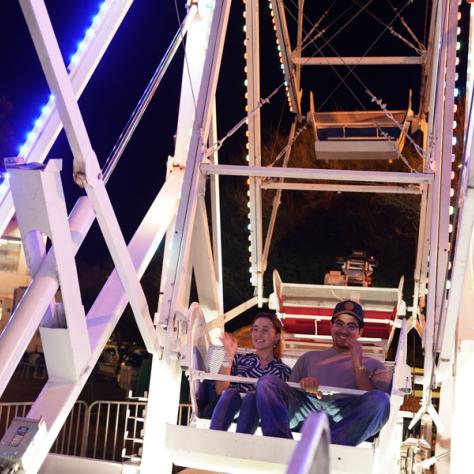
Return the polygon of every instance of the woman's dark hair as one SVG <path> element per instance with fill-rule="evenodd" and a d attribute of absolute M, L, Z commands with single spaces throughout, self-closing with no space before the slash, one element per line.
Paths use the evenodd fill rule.
<path fill-rule="evenodd" d="M 278 341 L 275 345 L 273 349 L 273 354 L 275 359 L 280 360 L 283 350 L 284 343 L 283 336 L 283 330 L 282 325 L 279 319 L 275 314 L 267 312 L 260 312 L 253 318 L 252 323 L 252 327 L 257 319 L 264 318 L 269 320 L 272 324 L 275 330 L 276 334 L 281 335 Z"/>

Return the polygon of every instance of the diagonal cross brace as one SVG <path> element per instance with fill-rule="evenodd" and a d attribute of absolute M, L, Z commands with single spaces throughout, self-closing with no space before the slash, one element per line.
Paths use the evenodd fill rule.
<path fill-rule="evenodd" d="M 84 187 L 95 211 L 98 222 L 120 278 L 129 299 L 138 327 L 149 352 L 156 353 L 159 348 L 157 333 L 152 322 L 144 292 L 141 286 L 104 184 L 97 159 L 90 142 L 69 77 L 67 73 L 48 13 L 43 0 L 19 0 L 48 83 L 55 98 L 59 114 L 74 156 L 74 180 Z"/>

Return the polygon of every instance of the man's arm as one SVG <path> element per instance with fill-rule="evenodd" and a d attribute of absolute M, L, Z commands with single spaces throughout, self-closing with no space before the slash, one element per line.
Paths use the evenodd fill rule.
<path fill-rule="evenodd" d="M 299 382 L 301 378 L 305 376 L 305 372 L 304 355 L 300 357 L 299 357 L 291 371 L 291 374 L 289 380 L 291 382 Z"/>
<path fill-rule="evenodd" d="M 366 368 L 363 363 L 363 352 L 361 344 L 357 340 L 353 339 L 348 339 L 347 343 L 351 352 L 353 369 L 355 376 L 356 384 L 356 388 L 362 390 L 372 390 L 376 388 L 371 380 L 368 372 Z"/>

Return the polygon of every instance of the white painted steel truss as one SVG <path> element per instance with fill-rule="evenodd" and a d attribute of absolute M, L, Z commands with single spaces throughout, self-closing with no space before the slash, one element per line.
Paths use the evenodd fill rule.
<path fill-rule="evenodd" d="M 49 379 L 27 416 L 45 420 L 47 432 L 38 445 L 34 465 L 29 472 L 37 472 L 124 309 L 129 302 L 148 350 L 154 355 L 141 472 L 155 472 L 158 462 L 163 473 L 171 469 L 171 455 L 165 449 L 166 424 L 176 424 L 180 386 L 183 343 L 185 339 L 191 282 L 194 273 L 199 302 L 210 329 L 222 329 L 224 323 L 254 305 L 262 306 L 265 300 L 263 281 L 282 190 L 407 193 L 420 194 L 420 215 L 411 322 L 422 326 L 425 355 L 422 407 L 415 421 L 428 412 L 438 426 L 439 444 L 437 454 L 442 454 L 447 442 L 451 442 L 452 464 L 440 462 L 438 472 L 456 472 L 469 456 L 468 436 L 462 436 L 466 413 L 471 413 L 467 385 L 474 363 L 472 304 L 474 293 L 472 269 L 472 163 L 474 129 L 472 115 L 472 71 L 468 72 L 468 119 L 465 128 L 464 165 L 458 202 L 459 226 L 454 230 L 456 247 L 449 231 L 458 12 L 458 1 L 433 0 L 428 47 L 416 55 L 356 56 L 304 57 L 303 48 L 304 1 L 298 0 L 297 44 L 292 45 L 287 20 L 287 6 L 283 0 L 270 0 L 290 108 L 299 121 L 303 120 L 301 78 L 305 66 L 366 66 L 418 66 L 426 77 L 416 119 L 422 133 L 425 157 L 417 173 L 288 168 L 296 124 L 292 128 L 282 167 L 264 166 L 261 158 L 260 25 L 258 0 L 245 1 L 245 26 L 248 145 L 248 166 L 220 165 L 217 159 L 217 119 L 215 97 L 231 1 L 191 0 L 183 33 L 187 33 L 177 128 L 175 154 L 169 160 L 166 180 L 127 248 L 77 103 L 77 100 L 133 1 L 107 0 L 96 35 L 85 45 L 83 54 L 67 72 L 43 0 L 19 0 L 55 101 L 49 104 L 36 135 L 22 152 L 25 163 L 42 163 L 63 125 L 74 155 L 74 179 L 86 192 L 67 219 L 57 162 L 49 161 L 45 168 L 30 169 L 11 164 L 11 187 L 0 187 L 0 229 L 5 229 L 13 213 L 12 194 L 33 281 L 0 339 L 0 393 L 5 388 L 35 330 L 41 325 Z M 219 175 L 249 176 L 249 204 L 251 283 L 256 289 L 255 297 L 223 314 Z M 116 267 L 86 317 L 82 308 L 74 257 L 96 216 Z M 139 280 L 166 234 L 166 242 L 158 310 L 154 325 Z M 262 191 L 277 189 L 264 244 Z M 437 416 L 430 396 L 435 385 L 442 384 L 441 413 Z M 207 176 L 211 182 L 211 233 L 205 202 Z M 29 231 L 41 231 L 50 237 L 54 251 L 45 252 L 42 239 Z M 64 297 L 64 316 L 54 297 L 59 286 Z M 33 189 L 39 189 L 43 198 L 30 210 Z M 451 264 L 451 289 L 445 284 Z M 473 60 L 472 34 L 468 59 Z M 426 298 L 426 309 L 419 305 Z"/>

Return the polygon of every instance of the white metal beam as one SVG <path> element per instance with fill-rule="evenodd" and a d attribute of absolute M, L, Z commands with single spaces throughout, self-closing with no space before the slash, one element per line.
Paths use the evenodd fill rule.
<path fill-rule="evenodd" d="M 201 21 L 205 21 L 207 25 L 206 33 L 210 31 L 205 43 L 199 43 L 202 50 L 200 54 L 206 53 L 205 61 L 201 68 L 202 77 L 197 102 L 197 110 L 194 117 L 191 139 L 188 149 L 184 179 L 173 238 L 172 250 L 169 260 L 168 274 L 163 291 L 163 297 L 159 317 L 161 322 L 168 325 L 168 331 L 172 330 L 174 316 L 176 309 L 185 309 L 189 304 L 183 292 L 182 276 L 190 271 L 190 248 L 198 195 L 204 192 L 204 179 L 199 170 L 199 165 L 202 158 L 203 144 L 207 142 L 209 131 L 213 104 L 230 5 L 229 1 L 219 2 L 215 5 L 202 2 Z M 191 26 L 188 35 L 192 34 L 194 26 Z M 189 130 L 185 130 L 186 136 L 189 136 Z M 188 36 L 188 45 L 192 37 Z"/>
<path fill-rule="evenodd" d="M 292 64 L 300 66 L 352 66 L 379 66 L 392 65 L 396 66 L 409 65 L 419 65 L 423 64 L 425 60 L 425 56 L 377 56 L 347 57 L 299 57 L 293 54 L 292 59 Z"/>
<path fill-rule="evenodd" d="M 191 138 L 191 134 L 196 120 L 197 104 L 198 97 L 201 86 L 202 76 L 206 53 L 206 48 L 209 31 L 209 17 L 207 12 L 207 8 L 202 0 L 198 2 L 198 13 L 189 26 L 186 38 L 185 56 L 182 75 L 181 88 L 176 135 L 176 140 L 175 151 L 173 159 L 173 166 L 178 167 L 185 167 Z M 194 4 L 189 8 L 196 8 Z"/>
<path fill-rule="evenodd" d="M 281 201 L 282 188 L 278 188 L 273 199 L 272 210 L 266 234 L 262 260 L 263 271 L 266 271 L 268 261 L 268 257 L 271 243 L 276 222 L 278 211 Z M 291 153 L 292 148 L 292 144 L 295 136 L 296 130 L 296 122 L 293 122 L 290 131 L 288 139 L 288 143 L 282 165 L 283 167 L 287 167 Z M 278 184 L 284 184 L 281 177 Z"/>
<path fill-rule="evenodd" d="M 90 345 L 86 325 L 84 308 L 82 303 L 71 235 L 60 177 L 61 164 L 60 160 L 49 160 L 44 169 L 31 169 L 23 164 L 11 164 L 7 168 L 11 176 L 11 190 L 14 200 L 18 224 L 24 241 L 31 232 L 41 232 L 50 238 L 54 251 L 54 258 L 58 276 L 61 285 L 62 305 L 56 305 L 56 311 L 48 317 L 49 321 L 43 320 L 41 335 L 49 379 L 56 381 L 74 381 L 81 375 L 90 357 Z M 64 306 L 64 320 L 62 313 L 59 309 Z"/>
<path fill-rule="evenodd" d="M 435 351 L 439 351 L 445 324 L 445 316 L 447 289 L 446 283 L 448 272 L 448 259 L 451 253 L 450 248 L 452 241 L 449 230 L 451 213 L 450 190 L 454 183 L 452 179 L 453 160 L 454 152 L 453 148 L 454 112 L 454 93 L 456 78 L 456 46 L 459 5 L 450 1 L 447 30 L 445 34 L 447 56 L 446 61 L 446 71 L 443 109 L 443 126 L 441 130 L 443 139 L 442 144 L 442 154 L 437 164 L 437 170 L 440 175 L 439 188 L 439 226 L 437 248 L 438 253 L 436 275 L 437 279 L 435 317 L 439 324 L 438 329 L 439 333 Z"/>
<path fill-rule="evenodd" d="M 301 57 L 302 49 L 303 31 L 304 9 L 304 0 L 298 0 L 298 14 L 297 39 L 297 43 L 294 55 L 297 57 Z M 301 65 L 296 65 L 295 72 L 296 76 L 295 81 L 297 90 L 301 90 Z"/>
<path fill-rule="evenodd" d="M 59 283 L 56 268 L 54 253 L 50 250 L 41 263 L 29 287 L 17 306 L 0 337 L 0 394 L 3 393 L 12 375 L 25 351 L 28 344 L 39 325 L 46 311 L 54 297 L 59 287 Z M 69 225 L 73 239 L 74 247 L 73 251 L 76 253 L 84 237 L 94 220 L 94 213 L 87 198 L 83 197 L 78 202 L 72 211 L 69 220 Z"/>
<path fill-rule="evenodd" d="M 214 258 L 215 272 L 217 281 L 219 304 L 219 314 L 223 313 L 224 304 L 223 295 L 223 280 L 222 257 L 221 224 L 220 193 L 220 187 L 219 176 L 215 175 L 210 177 L 210 187 L 211 215 L 212 237 L 212 249 Z M 212 120 L 209 136 L 209 142 L 214 143 L 218 140 L 217 133 L 217 121 L 216 102 L 214 100 Z M 218 164 L 218 152 L 216 149 L 209 158 L 213 164 Z"/>
<path fill-rule="evenodd" d="M 104 11 L 101 15 L 100 22 L 96 22 L 92 36 L 86 43 L 77 62 L 71 69 L 69 75 L 75 97 L 79 98 L 131 5 L 134 0 L 105 0 L 104 5 Z M 35 126 L 34 132 L 36 133 L 32 139 L 27 141 L 28 147 L 20 152 L 20 156 L 27 161 L 43 162 L 62 128 L 62 123 L 53 99 L 51 98 L 42 113 Z M 0 186 L 0 236 L 4 231 L 14 214 L 13 203 L 7 181 Z"/>
<path fill-rule="evenodd" d="M 310 183 L 286 182 L 273 182 L 265 183 L 262 184 L 262 190 L 270 190 L 274 189 L 281 190 L 306 191 L 326 191 L 343 192 L 366 193 L 391 194 L 413 194 L 417 195 L 422 194 L 422 191 L 418 185 L 396 186 L 359 185 L 341 184 L 334 184 L 320 183 L 314 184 Z"/>
<path fill-rule="evenodd" d="M 275 22 L 276 33 L 281 50 L 281 56 L 283 64 L 284 74 L 288 89 L 291 109 L 295 113 L 299 116 L 301 115 L 301 94 L 299 90 L 297 90 L 295 72 L 291 59 L 292 52 L 286 20 L 286 16 L 283 1 L 281 0 L 270 0 Z"/>
<path fill-rule="evenodd" d="M 199 14 L 194 17 L 188 29 L 185 50 L 185 62 L 183 68 L 176 138 L 176 143 L 174 156 L 168 159 L 168 172 L 179 173 L 183 180 L 188 154 L 190 148 L 194 123 L 198 119 L 196 116 L 197 100 L 201 85 L 206 56 L 211 18 L 208 9 L 202 0 L 199 4 Z M 167 234 L 163 260 L 166 271 L 161 273 L 160 292 L 157 312 L 154 319 L 164 325 L 168 323 L 170 295 L 165 293 L 174 284 L 178 247 L 175 231 L 177 224 L 176 218 Z M 187 302 L 192 274 L 192 265 L 188 265 L 181 269 L 186 273 L 181 273 L 182 299 Z M 213 108 L 215 108 L 215 100 L 213 100 Z"/>
<path fill-rule="evenodd" d="M 158 339 L 153 325 L 144 293 L 138 280 L 120 228 L 103 181 L 97 158 L 92 148 L 62 57 L 45 4 L 42 0 L 19 0 L 47 80 L 52 91 L 74 156 L 74 179 L 78 184 L 83 185 L 93 205 L 98 222 L 122 282 L 127 292 L 133 312 L 145 344 L 150 353 L 158 350 Z"/>
<path fill-rule="evenodd" d="M 54 442 L 67 416 L 81 392 L 115 326 L 128 303 L 127 296 L 116 270 L 113 270 L 88 313 L 86 319 L 92 353 L 90 362 L 79 379 L 74 383 L 54 383 L 48 380 L 27 416 L 34 418 L 44 417 L 48 430 L 46 438 L 41 441 L 36 458 L 39 466 Z M 176 212 L 178 194 L 180 181 L 171 175 L 157 196 L 138 228 L 129 245 L 138 277 L 140 278 L 148 266 Z M 24 300 L 31 300 L 30 312 L 26 317 L 35 317 L 34 303 L 38 304 L 42 300 L 34 293 L 43 289 L 45 304 L 47 304 L 57 288 L 57 280 L 49 276 L 41 285 L 35 287 L 36 279 L 19 305 L 24 306 Z M 83 198 L 74 217 L 77 222 L 71 224 L 72 235 L 80 241 L 73 242 L 79 247 L 81 237 L 85 234 L 83 226 L 91 225 L 93 212 L 87 199 Z M 0 364 L 0 381 L 4 383 L 3 368 Z M 2 342 L 0 350 L 3 351 L 4 336 L 2 333 Z M 36 292 L 29 295 L 34 287 Z M 47 255 L 52 259 L 52 253 Z M 166 367 L 172 368 L 166 363 Z"/>
<path fill-rule="evenodd" d="M 179 196 L 179 204 L 173 236 L 170 241 L 171 251 L 167 257 L 168 275 L 161 290 L 163 294 L 158 316 L 161 323 L 167 324 L 167 341 L 163 355 L 154 357 L 153 361 L 148 404 L 147 422 L 145 426 L 141 472 L 146 474 L 155 472 L 158 465 L 162 472 L 171 472 L 172 462 L 169 454 L 165 449 L 166 423 L 176 423 L 181 372 L 177 357 L 176 348 L 177 338 L 175 317 L 188 305 L 185 280 L 190 271 L 190 251 L 198 197 L 204 193 L 204 177 L 200 171 L 199 166 L 208 138 L 217 82 L 230 8 L 230 0 L 213 2 L 201 0 L 198 4 L 201 25 L 192 24 L 188 32 L 187 44 L 204 60 L 188 73 L 193 77 L 198 77 L 200 85 L 196 95 L 197 101 L 190 126 L 178 130 L 177 144 L 187 142 L 187 148 L 182 148 L 177 158 L 185 168 L 183 184 Z M 200 41 L 190 43 L 195 27 L 205 28 Z M 180 103 L 180 111 L 184 113 L 193 103 Z M 183 88 L 191 85 L 183 81 Z M 187 61 L 189 51 L 187 47 L 186 51 Z M 162 386 L 167 386 L 164 394 Z"/>
<path fill-rule="evenodd" d="M 409 184 L 417 184 L 425 182 L 431 183 L 434 175 L 430 173 L 410 173 L 388 172 L 343 170 L 296 168 L 268 167 L 257 167 L 233 165 L 215 165 L 207 163 L 202 163 L 200 167 L 202 172 L 210 175 L 215 174 L 231 176 L 252 176 L 266 178 L 277 178 L 296 179 L 315 180 L 367 182 L 379 182 Z"/>
<path fill-rule="evenodd" d="M 419 300 L 421 296 L 425 296 L 426 284 L 426 262 L 429 245 L 429 220 L 427 215 L 428 207 L 428 197 L 429 193 L 427 184 L 421 187 L 422 196 L 421 197 L 418 229 L 417 246 L 416 259 L 414 273 L 414 283 L 412 307 L 412 315 L 415 319 L 419 317 Z"/>
<path fill-rule="evenodd" d="M 463 188 L 458 205 L 460 206 L 460 212 L 456 237 L 456 247 L 452 267 L 451 288 L 450 286 L 446 318 L 446 326 L 440 344 L 440 355 L 437 370 L 437 376 L 441 380 L 449 376 L 452 365 L 452 352 L 455 346 L 455 335 L 458 317 L 468 321 L 468 313 L 471 306 L 470 301 L 474 296 L 472 263 L 474 258 L 474 118 L 473 114 L 474 108 L 471 101 L 471 109 L 466 112 L 469 117 L 466 130 L 465 155 L 465 166 L 461 184 Z"/>
<path fill-rule="evenodd" d="M 245 4 L 246 35 L 245 42 L 247 59 L 246 64 L 248 128 L 248 141 L 247 146 L 249 166 L 261 166 L 261 134 L 259 100 L 260 102 L 260 63 L 259 20 L 259 0 L 247 0 Z M 260 182 L 259 178 L 249 177 L 249 192 L 250 248 L 250 284 L 257 288 L 258 305 L 262 307 L 263 291 L 262 250 L 262 206 Z"/>
<path fill-rule="evenodd" d="M 447 260 L 449 249 L 449 205 L 451 180 L 454 95 L 454 89 L 456 45 L 456 34 L 458 2 L 442 2 L 440 6 L 442 11 L 441 20 L 442 27 L 438 29 L 440 36 L 434 40 L 440 44 L 440 55 L 437 73 L 436 97 L 435 106 L 431 111 L 434 116 L 433 127 L 429 132 L 431 136 L 431 167 L 435 172 L 432 193 L 432 200 L 428 204 L 431 213 L 427 303 L 426 310 L 426 324 L 424 329 L 423 338 L 425 352 L 424 357 L 423 395 L 420 409 L 410 424 L 410 428 L 419 421 L 424 413 L 429 413 L 437 426 L 438 432 L 442 433 L 442 426 L 438 426 L 440 422 L 431 402 L 431 397 L 434 380 L 434 353 L 436 349 L 435 332 L 439 331 L 441 320 L 441 313 L 446 293 Z"/>
<path fill-rule="evenodd" d="M 193 248 L 191 252 L 196 285 L 199 298 L 199 304 L 204 314 L 206 323 L 216 318 L 219 313 L 219 304 L 217 280 L 215 270 L 205 202 L 203 197 L 199 197 L 198 202 L 193 237 L 191 244 Z"/>

